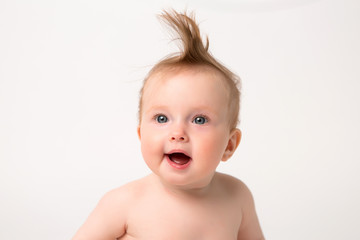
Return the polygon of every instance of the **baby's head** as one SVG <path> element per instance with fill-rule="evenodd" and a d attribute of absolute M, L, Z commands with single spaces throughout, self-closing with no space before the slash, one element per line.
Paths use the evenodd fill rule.
<path fill-rule="evenodd" d="M 181 52 L 176 54 L 171 54 L 156 64 L 150 71 L 144 81 L 143 86 L 140 92 L 139 111 L 139 122 L 141 123 L 143 115 L 143 110 L 144 96 L 150 82 L 157 81 L 163 82 L 170 77 L 186 71 L 201 72 L 205 73 L 214 77 L 220 79 L 226 90 L 227 105 L 223 107 L 228 109 L 228 116 L 229 131 L 234 130 L 238 124 L 240 103 L 240 78 L 232 72 L 218 61 L 208 52 L 209 42 L 206 37 L 206 45 L 204 46 L 197 23 L 195 21 L 194 14 L 190 14 L 190 15 L 178 13 L 174 11 L 170 12 L 164 11 L 164 13 L 160 16 L 175 32 L 179 37 L 182 47 Z"/>
<path fill-rule="evenodd" d="M 237 148 L 241 138 L 241 132 L 236 127 L 238 121 L 240 92 L 238 88 L 239 78 L 213 58 L 208 51 L 208 41 L 204 47 L 199 30 L 193 18 L 174 12 L 170 13 L 166 12 L 161 17 L 179 34 L 183 47 L 180 53 L 166 58 L 155 65 L 146 78 L 141 93 L 139 108 L 139 118 L 138 134 L 141 141 L 141 150 L 145 161 L 151 170 L 165 183 L 175 186 L 188 189 L 202 188 L 209 185 L 220 162 L 228 160 Z"/>

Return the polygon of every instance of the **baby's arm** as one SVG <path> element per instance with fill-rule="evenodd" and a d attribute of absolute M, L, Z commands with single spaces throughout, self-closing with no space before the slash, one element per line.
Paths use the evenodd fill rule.
<path fill-rule="evenodd" d="M 113 190 L 105 195 L 99 202 L 96 207 L 81 227 L 73 238 L 73 240 L 93 240 L 105 240 L 109 239 L 113 240 L 125 234 L 126 228 L 126 212 L 124 212 L 126 208 L 122 207 L 124 203 L 124 199 L 119 192 L 119 190 Z"/>
<path fill-rule="evenodd" d="M 264 238 L 259 222 L 255 209 L 255 207 L 253 197 L 250 191 L 245 184 L 242 184 L 241 190 L 242 210 L 243 215 L 242 216 L 242 220 L 241 225 L 239 229 L 238 236 L 238 240 L 264 240 Z"/>

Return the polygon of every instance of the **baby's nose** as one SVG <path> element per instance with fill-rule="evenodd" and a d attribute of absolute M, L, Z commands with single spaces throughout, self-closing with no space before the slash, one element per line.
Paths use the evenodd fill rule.
<path fill-rule="evenodd" d="M 182 129 L 178 128 L 178 129 L 172 131 L 172 133 L 170 135 L 169 140 L 172 142 L 187 142 L 189 140 L 187 135 L 185 131 Z"/>

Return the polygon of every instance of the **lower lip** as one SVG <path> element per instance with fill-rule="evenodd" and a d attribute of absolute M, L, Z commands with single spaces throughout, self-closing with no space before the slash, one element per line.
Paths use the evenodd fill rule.
<path fill-rule="evenodd" d="M 190 164 L 192 160 L 191 159 L 185 164 L 181 165 L 174 162 L 170 160 L 169 156 L 167 155 L 166 154 L 166 159 L 170 166 L 171 166 L 177 169 L 182 170 L 187 168 Z"/>

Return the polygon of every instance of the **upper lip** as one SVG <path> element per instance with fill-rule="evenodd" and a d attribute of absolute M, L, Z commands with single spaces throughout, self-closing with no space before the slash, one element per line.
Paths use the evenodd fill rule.
<path fill-rule="evenodd" d="M 169 155 L 176 153 L 181 153 L 189 157 L 190 158 L 191 158 L 189 154 L 185 151 L 180 149 L 175 149 L 170 151 L 164 154 Z"/>

